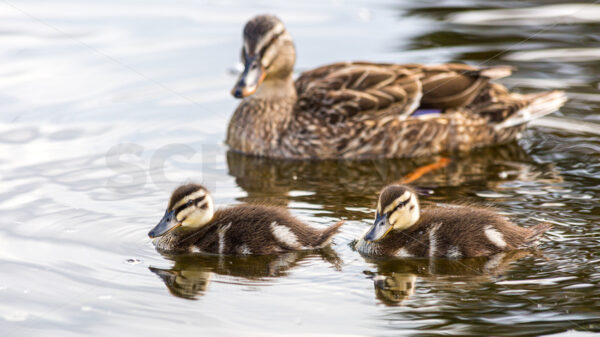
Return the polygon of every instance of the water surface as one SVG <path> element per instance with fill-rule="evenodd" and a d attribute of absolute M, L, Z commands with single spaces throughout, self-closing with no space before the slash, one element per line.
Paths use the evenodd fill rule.
<path fill-rule="evenodd" d="M 415 335 L 488 335 L 503 336 L 561 334 L 585 335 L 600 331 L 600 209 L 599 204 L 600 168 L 600 5 L 562 1 L 306 1 L 302 2 L 266 1 L 41 1 L 0 2 L 0 215 L 0 336 L 164 336 L 168 334 L 223 336 L 339 335 L 382 336 Z M 571 99 L 561 111 L 539 121 L 513 144 L 450 156 L 449 166 L 425 175 L 414 183 L 426 204 L 464 202 L 493 206 L 525 227 L 545 220 L 555 224 L 538 252 L 514 252 L 491 259 L 447 260 L 365 260 L 352 249 L 352 242 L 371 223 L 377 190 L 440 157 L 356 162 L 293 162 L 255 158 L 229 153 L 223 143 L 227 122 L 237 103 L 228 93 L 235 80 L 243 24 L 252 15 L 265 12 L 278 13 L 294 36 L 298 52 L 298 71 L 340 60 L 431 63 L 455 61 L 481 65 L 509 64 L 519 68 L 515 75 L 501 82 L 519 92 L 564 89 Z M 342 218 L 348 221 L 329 250 L 275 256 L 234 258 L 160 256 L 145 234 L 161 218 L 170 190 L 186 179 L 206 183 L 219 205 L 258 202 L 288 206 L 294 215 L 321 228 Z"/>

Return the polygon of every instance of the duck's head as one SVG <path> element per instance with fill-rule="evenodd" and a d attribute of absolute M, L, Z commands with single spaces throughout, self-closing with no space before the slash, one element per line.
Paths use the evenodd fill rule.
<path fill-rule="evenodd" d="M 179 227 L 188 228 L 197 228 L 209 223 L 213 216 L 214 211 L 213 206 L 213 201 L 207 189 L 198 184 L 188 184 L 178 187 L 172 194 L 166 212 L 161 220 L 148 234 L 150 238 L 154 238 L 159 237 Z"/>
<path fill-rule="evenodd" d="M 410 188 L 403 185 L 391 185 L 384 188 L 381 192 L 379 196 L 375 221 L 371 228 L 367 232 L 363 238 L 367 241 L 376 241 L 381 239 L 387 235 L 391 230 L 402 230 L 410 227 L 418 221 L 420 216 L 419 202 L 416 193 Z"/>
<path fill-rule="evenodd" d="M 241 58 L 245 68 L 231 92 L 234 97 L 239 98 L 243 98 L 253 94 L 258 90 L 261 85 L 265 86 L 269 84 L 276 86 L 278 85 L 278 80 L 286 80 L 291 78 L 295 61 L 295 50 L 292 38 L 281 21 L 277 17 L 270 15 L 259 15 L 248 21 L 244 29 L 243 36 L 243 45 L 241 54 Z"/>

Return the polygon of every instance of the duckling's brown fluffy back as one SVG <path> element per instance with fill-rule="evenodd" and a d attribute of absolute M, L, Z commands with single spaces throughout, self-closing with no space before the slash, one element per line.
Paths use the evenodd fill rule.
<path fill-rule="evenodd" d="M 391 232 L 382 239 L 370 245 L 369 250 L 374 255 L 392 256 L 443 257 L 457 258 L 464 257 L 487 256 L 504 251 L 526 248 L 534 246 L 541 235 L 552 226 L 546 223 L 539 224 L 530 228 L 525 228 L 517 226 L 504 217 L 488 209 L 466 206 L 456 206 L 448 207 L 427 208 L 422 210 L 420 220 L 413 226 L 405 230 Z"/>
<path fill-rule="evenodd" d="M 159 249 L 182 252 L 196 252 L 232 255 L 237 254 L 272 254 L 296 250 L 321 248 L 329 244 L 333 236 L 343 224 L 343 220 L 323 230 L 314 229 L 295 218 L 286 210 L 274 206 L 252 205 L 241 205 L 217 210 L 210 223 L 198 229 L 174 231 L 162 237 L 156 244 Z"/>

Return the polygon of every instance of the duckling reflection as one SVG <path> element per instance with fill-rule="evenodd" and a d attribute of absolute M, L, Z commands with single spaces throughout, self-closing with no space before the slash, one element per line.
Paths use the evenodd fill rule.
<path fill-rule="evenodd" d="M 498 278 L 510 270 L 510 264 L 531 254 L 531 252 L 526 250 L 513 251 L 500 253 L 489 257 L 481 257 L 457 260 L 447 259 L 367 259 L 367 261 L 376 264 L 377 272 L 371 275 L 374 284 L 375 296 L 382 303 L 389 306 L 400 305 L 415 293 L 419 279 L 449 279 L 448 287 L 456 287 L 456 281 L 464 281 L 464 287 L 476 287 L 482 282 L 488 281 L 493 278 Z"/>
<path fill-rule="evenodd" d="M 442 157 L 402 159 L 385 159 L 354 161 L 291 161 L 249 156 L 229 151 L 227 155 L 229 174 L 235 177 L 237 185 L 247 192 L 247 196 L 239 200 L 246 202 L 267 201 L 271 204 L 286 205 L 291 201 L 322 205 L 344 205 L 344 207 L 363 207 L 376 199 L 376 195 L 383 186 L 397 182 L 416 169 L 436 161 Z M 561 182 L 562 178 L 552 163 L 537 163 L 518 143 L 514 142 L 507 145 L 483 149 L 472 153 L 453 155 L 448 166 L 429 172 L 418 179 L 419 186 L 428 187 L 451 187 L 465 190 L 463 194 L 468 195 L 474 190 L 495 189 L 498 185 L 511 181 L 542 181 L 547 183 Z M 306 191 L 311 193 L 287 194 L 292 190 Z M 461 195 L 460 191 L 453 191 L 452 196 Z"/>
<path fill-rule="evenodd" d="M 336 270 L 340 270 L 341 260 L 331 247 L 317 251 L 297 251 L 274 255 L 215 256 L 211 255 L 163 255 L 168 259 L 174 261 L 174 265 L 170 268 L 163 268 L 149 267 L 149 270 L 157 275 L 162 279 L 170 293 L 175 296 L 186 299 L 195 299 L 199 296 L 203 296 L 208 290 L 213 274 L 227 276 L 229 280 L 222 282 L 251 285 L 256 284 L 269 284 L 269 279 L 286 276 L 288 272 L 305 260 L 317 257 L 333 265 Z"/>
<path fill-rule="evenodd" d="M 391 275 L 386 276 L 382 275 L 378 275 L 373 278 L 376 297 L 385 304 L 392 305 L 399 304 L 414 294 L 417 277 L 415 274 L 405 273 L 391 273 Z"/>

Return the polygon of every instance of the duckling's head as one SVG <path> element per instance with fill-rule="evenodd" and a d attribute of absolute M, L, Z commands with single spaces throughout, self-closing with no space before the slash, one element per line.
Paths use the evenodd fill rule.
<path fill-rule="evenodd" d="M 367 241 L 375 241 L 380 239 L 387 235 L 392 230 L 402 230 L 410 227 L 418 221 L 420 216 L 419 202 L 416 193 L 410 188 L 403 185 L 390 185 L 383 189 L 380 194 L 378 200 L 376 218 L 374 223 L 363 238 Z"/>
<path fill-rule="evenodd" d="M 148 234 L 150 238 L 155 238 L 161 236 L 174 229 L 179 227 L 188 228 L 197 228 L 209 223 L 213 216 L 213 201 L 207 189 L 198 184 L 187 184 L 179 187 L 173 192 L 167 209 L 162 219 Z"/>
<path fill-rule="evenodd" d="M 243 36 L 244 43 L 241 54 L 241 58 L 245 68 L 231 92 L 234 97 L 239 98 L 243 98 L 255 93 L 261 84 L 272 84 L 271 86 L 280 86 L 278 80 L 282 80 L 291 79 L 296 56 L 292 38 L 281 21 L 276 17 L 272 15 L 259 15 L 248 21 L 244 29 Z"/>

